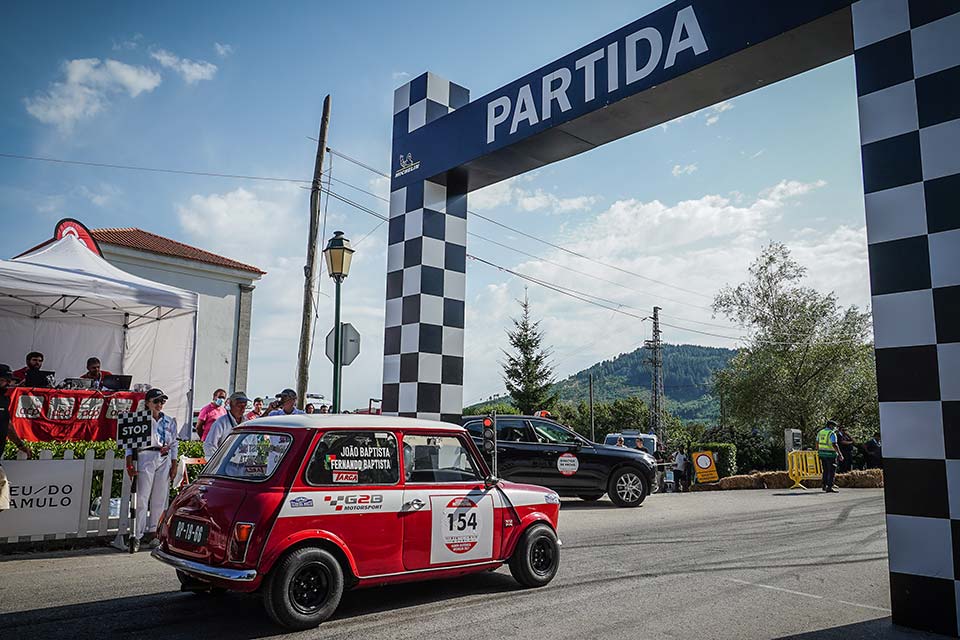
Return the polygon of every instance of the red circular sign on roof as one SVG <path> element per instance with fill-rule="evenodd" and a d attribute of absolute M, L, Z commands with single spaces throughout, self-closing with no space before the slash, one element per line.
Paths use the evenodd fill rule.
<path fill-rule="evenodd" d="M 74 236 L 89 248 L 94 253 L 102 257 L 102 253 L 96 241 L 92 236 L 88 229 L 80 222 L 66 217 L 58 222 L 55 231 L 55 239 L 59 240 L 66 236 Z"/>

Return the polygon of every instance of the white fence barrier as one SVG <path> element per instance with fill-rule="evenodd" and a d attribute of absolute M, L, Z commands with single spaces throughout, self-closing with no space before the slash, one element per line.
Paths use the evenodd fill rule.
<path fill-rule="evenodd" d="M 74 459 L 74 450 L 66 449 L 62 460 L 53 460 L 51 450 L 40 451 L 39 460 L 26 460 L 22 453 L 16 461 L 6 461 L 4 465 L 11 491 L 11 509 L 0 513 L 0 544 L 9 543 L 106 536 L 128 532 L 130 481 L 125 471 L 125 461 L 112 450 L 106 451 L 104 459 L 96 459 L 94 450 L 88 449 L 83 459 Z M 114 471 L 121 471 L 122 482 L 119 513 L 111 517 L 111 496 L 114 486 Z M 102 488 L 99 496 L 91 496 L 94 478 L 97 473 L 102 474 Z M 82 461 L 82 473 L 77 475 L 73 473 Z"/>

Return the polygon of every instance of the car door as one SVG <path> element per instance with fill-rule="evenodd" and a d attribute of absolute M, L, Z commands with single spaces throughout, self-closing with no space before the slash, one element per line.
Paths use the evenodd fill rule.
<path fill-rule="evenodd" d="M 402 454 L 404 474 L 403 501 L 401 508 L 403 563 L 405 570 L 417 570 L 492 561 L 498 556 L 502 536 L 501 497 L 495 489 L 488 488 L 464 436 L 447 433 L 416 433 L 403 433 Z"/>
<path fill-rule="evenodd" d="M 537 460 L 538 448 L 525 419 L 512 417 L 497 417 L 497 473 L 498 477 L 515 482 L 526 483 L 536 483 L 538 476 Z M 474 441 L 482 452 L 480 420 L 468 422 L 466 427 L 474 437 Z M 492 456 L 483 454 L 487 464 L 492 468 Z"/>
<path fill-rule="evenodd" d="M 599 462 L 600 458 L 594 445 L 563 426 L 547 420 L 531 419 L 530 426 L 538 444 L 538 457 L 537 461 L 538 473 L 542 479 L 541 483 L 549 487 L 567 490 L 587 489 L 596 490 L 602 483 Z"/>

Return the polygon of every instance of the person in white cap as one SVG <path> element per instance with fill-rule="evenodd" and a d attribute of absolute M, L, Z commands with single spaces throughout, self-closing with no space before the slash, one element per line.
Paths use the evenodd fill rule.
<path fill-rule="evenodd" d="M 169 496 L 170 486 L 177 468 L 178 448 L 176 419 L 163 413 L 162 409 L 168 398 L 160 389 L 154 388 L 146 393 L 145 404 L 151 415 L 151 443 L 149 447 L 139 449 L 136 468 L 132 460 L 132 450 L 126 450 L 126 465 L 129 476 L 137 481 L 138 507 L 136 511 L 136 531 L 139 538 L 152 537 L 150 544 L 151 548 L 159 547 L 159 540 L 155 536 L 160 516 L 166 508 Z"/>
<path fill-rule="evenodd" d="M 209 461 L 226 439 L 232 430 L 244 420 L 244 412 L 249 401 L 245 393 L 241 391 L 237 391 L 228 398 L 228 411 L 211 425 L 206 439 L 203 443 L 204 456 Z"/>

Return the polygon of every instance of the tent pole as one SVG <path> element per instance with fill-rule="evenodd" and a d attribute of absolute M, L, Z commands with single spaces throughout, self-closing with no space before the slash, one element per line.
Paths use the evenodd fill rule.
<path fill-rule="evenodd" d="M 126 366 L 127 339 L 129 319 L 130 313 L 124 313 L 123 331 L 121 347 L 121 374 L 125 374 Z"/>

